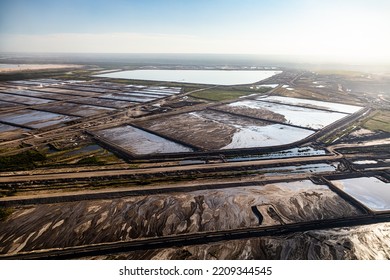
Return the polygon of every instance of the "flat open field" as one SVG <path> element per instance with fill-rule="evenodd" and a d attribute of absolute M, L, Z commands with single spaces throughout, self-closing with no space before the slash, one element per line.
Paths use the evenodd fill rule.
<path fill-rule="evenodd" d="M 0 64 L 0 73 L 14 72 L 29 71 L 40 70 L 57 69 L 78 68 L 83 67 L 79 65 L 65 64 L 62 65 L 58 64 Z"/>
<path fill-rule="evenodd" d="M 364 123 L 364 127 L 370 130 L 375 131 L 381 130 L 382 131 L 390 133 L 390 111 L 384 110 L 377 112 L 371 119 Z"/>

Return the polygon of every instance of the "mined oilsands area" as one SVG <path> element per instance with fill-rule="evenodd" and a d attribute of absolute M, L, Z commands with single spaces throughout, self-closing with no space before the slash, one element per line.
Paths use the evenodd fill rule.
<path fill-rule="evenodd" d="M 128 240 L 145 237 L 167 236 L 186 233 L 207 232 L 211 231 L 288 224 L 309 221 L 347 217 L 362 214 L 360 210 L 352 206 L 324 185 L 316 185 L 308 180 L 279 183 L 220 190 L 209 190 L 148 196 L 138 196 L 120 199 L 85 201 L 21 207 L 16 209 L 9 217 L 6 223 L 0 223 L 0 249 L 3 254 L 51 248 L 56 248 Z"/>
<path fill-rule="evenodd" d="M 139 259 L 172 260 L 182 259 L 191 260 L 205 259 L 210 260 L 252 259 L 271 260 L 308 260 L 355 260 L 388 259 L 390 258 L 388 247 L 382 245 L 388 243 L 390 236 L 390 223 L 378 224 L 325 230 L 309 231 L 291 234 L 283 236 L 271 236 L 238 240 L 234 240 L 175 248 L 168 248 L 152 250 L 142 250 L 134 252 L 103 255 L 93 257 L 92 259 L 128 259 L 135 260 Z M 366 246 L 369 242 L 370 246 Z"/>
<path fill-rule="evenodd" d="M 390 99 L 387 93 L 390 83 L 389 75 L 346 71 L 328 72 L 312 69 L 295 69 L 286 67 L 248 66 L 121 65 L 109 66 L 88 65 L 72 68 L 0 74 L 0 259 L 345 259 L 390 259 Z"/>

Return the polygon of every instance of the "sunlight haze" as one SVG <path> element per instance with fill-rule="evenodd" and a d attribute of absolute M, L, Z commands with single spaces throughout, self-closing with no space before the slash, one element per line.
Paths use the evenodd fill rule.
<path fill-rule="evenodd" d="M 306 1 L 302 0 L 286 1 L 230 1 L 173 1 L 93 1 L 89 0 L 77 1 L 51 1 L 1 0 L 0 5 L 0 52 L 63 52 L 86 53 L 203 53 L 311 56 L 321 60 L 366 63 L 386 63 L 390 61 L 390 40 L 387 32 L 390 28 L 390 5 L 388 1 L 375 0 L 371 1 Z"/>

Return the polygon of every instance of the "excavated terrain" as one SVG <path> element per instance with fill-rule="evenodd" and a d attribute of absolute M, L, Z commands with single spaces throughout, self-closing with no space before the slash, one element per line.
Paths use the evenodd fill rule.
<path fill-rule="evenodd" d="M 310 180 L 271 184 L 263 186 L 256 186 L 215 190 L 206 190 L 183 193 L 177 193 L 148 196 L 140 196 L 109 200 L 98 200 L 28 206 L 18 208 L 8 217 L 7 222 L 0 222 L 0 251 L 4 254 L 48 248 L 57 248 L 73 246 L 134 239 L 144 237 L 166 236 L 178 234 L 284 224 L 322 219 L 346 217 L 362 214 L 357 209 L 339 197 L 326 186 L 322 185 L 314 185 Z"/>

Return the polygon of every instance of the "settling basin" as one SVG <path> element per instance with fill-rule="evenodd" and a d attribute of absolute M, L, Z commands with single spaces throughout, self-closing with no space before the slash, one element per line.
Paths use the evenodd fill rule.
<path fill-rule="evenodd" d="M 188 83 L 224 85 L 251 84 L 271 77 L 282 72 L 283 71 L 265 71 L 259 70 L 255 71 L 237 70 L 132 70 L 128 71 L 122 71 L 118 72 L 95 75 L 95 77 L 114 78 L 128 79 L 141 80 L 160 81 L 173 82 Z"/>

